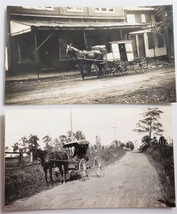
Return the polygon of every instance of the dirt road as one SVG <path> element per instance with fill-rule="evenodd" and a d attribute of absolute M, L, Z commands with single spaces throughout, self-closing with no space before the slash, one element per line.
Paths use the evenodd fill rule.
<path fill-rule="evenodd" d="M 87 181 L 81 181 L 77 180 L 68 182 L 65 184 L 56 186 L 51 189 L 44 191 L 29 198 L 25 199 L 19 200 L 12 204 L 5 207 L 6 211 L 24 210 L 39 209 L 50 209 L 73 208 L 95 208 L 118 207 L 163 207 L 158 201 L 158 199 L 162 199 L 161 187 L 159 181 L 156 171 L 150 163 L 145 155 L 141 153 L 127 152 L 125 156 L 114 164 L 107 167 L 105 177 L 99 178 L 95 177 L 93 171 Z"/>
<path fill-rule="evenodd" d="M 103 103 L 107 104 L 114 103 L 155 103 L 174 102 L 176 98 L 175 91 L 175 76 L 174 67 L 167 68 L 163 68 L 152 70 L 152 69 L 142 74 L 135 74 L 135 72 L 131 72 L 127 75 L 119 77 L 107 77 L 100 79 L 93 78 L 88 78 L 82 82 L 79 77 L 72 79 L 66 80 L 52 79 L 29 81 L 6 82 L 6 90 L 5 103 L 9 104 L 72 104 L 79 103 L 77 104 L 89 103 L 87 104 L 96 103 Z"/>

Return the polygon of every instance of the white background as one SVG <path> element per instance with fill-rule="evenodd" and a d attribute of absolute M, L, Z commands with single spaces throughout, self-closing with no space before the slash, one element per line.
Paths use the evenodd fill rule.
<path fill-rule="evenodd" d="M 0 36 L 0 144 L 0 158 L 1 156 L 0 165 L 0 200 L 0 213 L 4 213 L 3 209 L 4 199 L 4 170 L 3 166 L 4 162 L 3 160 L 4 142 L 4 115 L 6 109 L 39 109 L 56 108 L 54 109 L 65 108 L 69 105 L 53 106 L 5 106 L 4 103 L 4 56 L 5 34 L 5 11 L 7 5 L 16 6 L 78 6 L 92 6 L 96 7 L 103 6 L 139 6 L 158 5 L 173 4 L 174 16 L 174 38 L 176 38 L 177 34 L 176 22 L 177 18 L 177 3 L 175 3 L 175 0 L 147 0 L 149 1 L 141 0 L 134 0 L 132 1 L 124 0 L 74 0 L 76 1 L 69 0 L 0 0 L 0 27 L 1 31 Z M 67 210 L 39 211 L 27 212 L 30 214 L 34 212 L 37 213 L 49 213 L 56 214 L 54 213 L 69 214 L 79 214 L 83 213 L 88 214 L 93 213 L 100 214 L 104 214 L 109 212 L 111 214 L 117 213 L 121 214 L 123 213 L 142 214 L 151 213 L 156 214 L 177 213 L 177 208 L 157 209 L 137 209 L 132 209 L 84 209 Z M 172 104 L 173 112 L 174 134 L 174 145 L 177 141 L 177 134 L 176 130 L 177 124 L 177 104 Z M 109 108 L 109 105 L 95 105 L 95 108 Z M 73 105 L 69 107 L 78 108 L 85 108 L 85 105 L 79 106 L 73 106 Z M 177 148 L 175 144 L 175 163 L 177 159 Z M 113 105 L 112 107 L 121 108 L 124 106 L 122 105 Z M 129 105 L 128 108 L 137 107 Z M 175 47 L 175 51 L 177 54 L 177 47 Z M 175 165 L 175 170 L 177 170 L 177 165 Z M 25 212 L 18 212 L 23 214 Z"/>

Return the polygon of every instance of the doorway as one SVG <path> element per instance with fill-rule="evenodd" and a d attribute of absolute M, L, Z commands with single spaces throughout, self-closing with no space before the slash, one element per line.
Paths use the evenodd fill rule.
<path fill-rule="evenodd" d="M 119 48 L 120 56 L 121 61 L 127 61 L 127 56 L 126 51 L 125 44 L 119 44 Z"/>
<path fill-rule="evenodd" d="M 144 35 L 142 34 L 143 35 L 138 35 L 138 45 L 139 53 L 139 57 L 145 57 L 146 56 L 145 51 Z"/>

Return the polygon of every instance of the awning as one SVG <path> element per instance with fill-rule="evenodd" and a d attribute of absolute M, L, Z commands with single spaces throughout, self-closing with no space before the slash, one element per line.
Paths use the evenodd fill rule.
<path fill-rule="evenodd" d="M 25 23 L 21 23 L 14 21 L 10 21 L 10 30 L 11 36 L 13 36 L 29 32 L 31 31 L 31 26 L 27 25 L 23 24 Z"/>
<path fill-rule="evenodd" d="M 152 32 L 152 29 L 149 28 L 149 29 L 142 30 L 131 32 L 130 31 L 129 35 L 141 34 L 149 32 Z"/>
<path fill-rule="evenodd" d="M 17 35 L 23 33 L 28 32 L 32 29 L 30 28 L 36 28 L 40 30 L 51 30 L 49 29 L 58 30 L 100 30 L 119 29 L 128 29 L 138 27 L 147 27 L 147 23 L 130 24 L 122 22 L 108 23 L 107 22 L 103 23 L 90 21 L 80 22 L 71 22 L 67 21 L 63 22 L 59 21 L 36 21 L 38 20 L 31 21 L 25 20 L 23 21 L 11 21 L 12 25 L 11 34 L 13 35 Z"/>

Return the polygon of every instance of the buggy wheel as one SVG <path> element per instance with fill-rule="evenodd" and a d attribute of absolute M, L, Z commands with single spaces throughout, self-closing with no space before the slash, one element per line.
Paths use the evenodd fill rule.
<path fill-rule="evenodd" d="M 124 63 L 126 62 L 120 61 L 119 64 L 115 64 L 116 66 L 113 71 L 114 72 L 112 72 L 114 76 L 122 76 L 126 74 L 127 72 L 127 65 Z"/>
<path fill-rule="evenodd" d="M 87 170 L 86 160 L 85 159 L 81 159 L 79 163 L 79 172 L 82 180 L 86 180 L 85 179 L 87 176 L 86 168 Z"/>
<path fill-rule="evenodd" d="M 141 58 L 143 59 L 140 59 L 136 62 L 137 63 L 133 65 L 133 68 L 135 72 L 140 74 L 145 72 L 147 70 L 148 66 L 148 62 L 146 58 Z"/>
<path fill-rule="evenodd" d="M 100 156 L 96 156 L 93 161 L 93 168 L 95 172 L 98 177 L 104 177 L 105 173 L 105 165 L 103 160 Z"/>
<path fill-rule="evenodd" d="M 90 72 L 92 75 L 97 76 L 98 76 L 99 72 L 99 68 L 96 63 L 94 63 L 92 64 L 90 70 L 91 68 Z"/>

